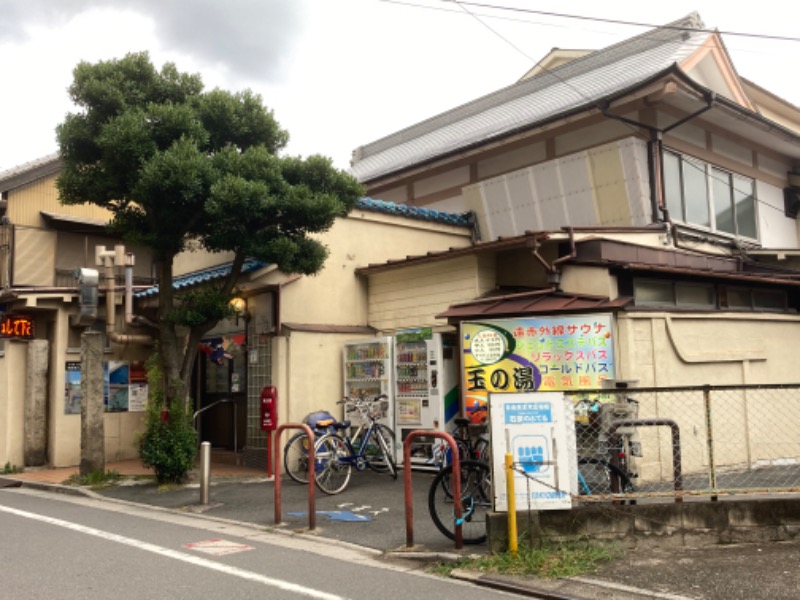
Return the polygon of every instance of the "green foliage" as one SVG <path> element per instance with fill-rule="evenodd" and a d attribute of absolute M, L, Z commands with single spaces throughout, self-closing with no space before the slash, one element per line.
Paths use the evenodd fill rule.
<path fill-rule="evenodd" d="M 9 462 L 6 462 L 2 469 L 0 470 L 0 474 L 14 474 L 23 472 L 23 468 L 13 465 Z"/>
<path fill-rule="evenodd" d="M 431 567 L 431 571 L 440 575 L 448 575 L 455 569 L 460 569 L 484 573 L 495 573 L 511 575 L 531 575 L 543 578 L 564 578 L 597 571 L 599 563 L 611 561 L 619 557 L 622 553 L 616 546 L 584 540 L 575 542 L 549 543 L 533 547 L 520 545 L 516 557 L 508 552 L 494 554 L 488 556 L 472 557 L 449 563 L 441 563 Z"/>
<path fill-rule="evenodd" d="M 153 469 L 158 483 L 180 483 L 185 480 L 189 471 L 194 467 L 197 448 L 197 437 L 192 425 L 190 416 L 186 410 L 181 408 L 178 403 L 173 404 L 166 421 L 162 421 L 161 414 L 164 402 L 163 379 L 159 367 L 156 352 L 147 361 L 149 393 L 146 416 L 146 429 L 138 438 L 139 453 L 143 464 Z"/>
<path fill-rule="evenodd" d="M 346 216 L 365 190 L 349 173 L 334 168 L 330 159 L 318 155 L 305 158 L 279 156 L 289 138 L 260 96 L 250 91 L 234 93 L 218 89 L 205 91 L 200 75 L 180 73 L 172 63 L 156 70 L 146 52 L 128 54 L 123 59 L 77 64 L 69 93 L 78 111 L 67 115 L 56 131 L 63 166 L 56 183 L 62 203 L 70 205 L 90 203 L 111 211 L 113 232 L 152 251 L 159 276 L 158 314 L 152 321 L 158 324 L 168 408 L 180 403 L 179 391 L 187 389 L 198 339 L 229 313 L 225 312 L 246 258 L 256 258 L 288 273 L 315 274 L 322 268 L 329 252 L 315 235 L 329 230 L 337 217 Z M 173 267 L 176 254 L 193 248 L 234 256 L 230 276 L 207 285 L 209 294 L 173 295 Z M 183 415 L 171 414 L 171 419 L 183 420 Z M 184 437 L 171 429 L 169 435 Z"/>
<path fill-rule="evenodd" d="M 64 481 L 64 485 L 77 486 L 88 486 L 97 489 L 111 485 L 117 482 L 121 479 L 121 475 L 115 471 L 94 471 L 86 475 L 74 474 Z"/>
<path fill-rule="evenodd" d="M 165 317 L 171 322 L 188 327 L 200 326 L 210 323 L 215 323 L 222 319 L 235 317 L 236 311 L 230 304 L 228 295 L 220 293 L 216 288 L 198 288 L 178 295 L 179 304 Z"/>
<path fill-rule="evenodd" d="M 171 63 L 158 72 L 146 53 L 135 53 L 118 60 L 78 64 L 69 93 L 81 112 L 69 114 L 56 130 L 64 167 L 57 182 L 62 202 L 69 204 L 93 203 L 113 211 L 112 227 L 128 239 L 151 247 L 159 259 L 170 260 L 192 240 L 198 240 L 208 251 L 228 251 L 278 264 L 286 272 L 314 273 L 320 269 L 326 254 L 323 247 L 307 235 L 327 231 L 336 217 L 346 215 L 364 190 L 351 175 L 332 166 L 331 160 L 317 155 L 306 158 L 277 156 L 289 139 L 259 95 L 248 91 L 233 93 L 217 89 L 205 92 L 199 75 L 180 74 Z"/>

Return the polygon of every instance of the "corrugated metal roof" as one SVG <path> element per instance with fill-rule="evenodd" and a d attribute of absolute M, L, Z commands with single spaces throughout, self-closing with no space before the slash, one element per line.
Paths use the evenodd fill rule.
<path fill-rule="evenodd" d="M 54 153 L 22 164 L 0 172 L 0 192 L 12 190 L 44 177 L 58 172 L 61 167 L 61 161 L 58 153 Z"/>
<path fill-rule="evenodd" d="M 173 289 L 178 290 L 183 290 L 198 285 L 221 279 L 229 275 L 231 271 L 232 263 L 229 262 L 215 267 L 187 274 L 173 279 Z M 268 263 L 254 259 L 246 259 L 242 268 L 242 275 L 259 269 L 265 267 Z M 136 293 L 135 292 L 134 297 L 139 298 L 154 297 L 158 295 L 159 291 L 159 286 L 154 286 Z"/>
<path fill-rule="evenodd" d="M 552 288 L 546 288 L 527 292 L 479 299 L 450 306 L 445 312 L 436 315 L 436 318 L 446 318 L 452 320 L 459 320 L 485 317 L 518 316 L 537 314 L 554 314 L 576 312 L 618 310 L 631 302 L 634 298 L 625 296 L 612 300 L 607 297 L 559 292 Z"/>
<path fill-rule="evenodd" d="M 577 59 L 534 77 L 527 79 L 356 149 L 351 173 L 361 181 L 368 181 L 415 165 L 436 157 L 483 142 L 535 124 L 547 121 L 581 107 L 589 107 L 615 93 L 628 89 L 670 68 L 692 54 L 711 33 L 699 31 L 704 26 L 697 13 L 691 13 L 687 17 Z"/>

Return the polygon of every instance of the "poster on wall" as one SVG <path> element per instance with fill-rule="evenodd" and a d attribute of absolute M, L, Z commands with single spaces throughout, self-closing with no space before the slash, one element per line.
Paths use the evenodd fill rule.
<path fill-rule="evenodd" d="M 81 363 L 76 361 L 67 361 L 65 364 L 65 395 L 64 414 L 68 415 L 73 414 L 81 414 L 81 400 L 82 396 L 81 391 Z"/>
<path fill-rule="evenodd" d="M 142 412 L 146 410 L 146 406 L 148 395 L 148 385 L 145 383 L 133 383 L 129 386 L 128 403 L 128 408 L 129 412 Z"/>
<path fill-rule="evenodd" d="M 103 398 L 105 410 L 108 412 L 145 411 L 148 392 L 148 387 L 144 370 L 136 362 L 132 365 L 122 361 L 108 361 L 103 364 Z M 81 414 L 82 391 L 81 382 L 81 361 L 66 361 L 65 366 L 65 397 L 64 414 Z"/>
<path fill-rule="evenodd" d="M 462 383 L 467 414 L 486 407 L 489 393 L 510 393 L 546 391 L 569 391 L 601 388 L 603 379 L 615 377 L 614 343 L 611 314 L 591 314 L 501 319 L 476 322 L 461 322 L 461 333 L 463 360 Z"/>
<path fill-rule="evenodd" d="M 128 410 L 129 400 L 129 366 L 127 362 L 117 361 L 109 361 L 106 365 L 108 387 L 106 407 L 109 412 L 120 412 Z"/>
<path fill-rule="evenodd" d="M 142 412 L 146 410 L 146 405 L 149 391 L 147 379 L 147 373 L 142 363 L 138 362 L 133 362 L 130 364 L 129 375 L 128 412 Z"/>

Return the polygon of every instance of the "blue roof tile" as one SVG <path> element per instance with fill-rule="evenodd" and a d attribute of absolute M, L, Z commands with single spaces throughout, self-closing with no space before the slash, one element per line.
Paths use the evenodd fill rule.
<path fill-rule="evenodd" d="M 473 223 L 473 218 L 471 212 L 457 213 L 450 213 L 442 211 L 417 207 L 364 197 L 356 201 L 356 208 L 411 218 L 458 226 L 472 227 Z"/>
<path fill-rule="evenodd" d="M 227 276 L 231 272 L 232 263 L 229 262 L 215 267 L 198 271 L 174 278 L 172 287 L 176 290 L 181 290 L 204 283 L 221 279 Z M 268 263 L 255 259 L 246 259 L 242 268 L 242 274 L 251 272 L 266 266 Z M 135 293 L 133 297 L 140 298 L 153 297 L 158 295 L 159 291 L 159 287 L 157 285 Z"/>

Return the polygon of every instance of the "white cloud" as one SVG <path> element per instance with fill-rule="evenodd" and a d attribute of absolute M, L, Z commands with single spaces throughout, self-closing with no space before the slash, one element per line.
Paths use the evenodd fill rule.
<path fill-rule="evenodd" d="M 453 3 L 436 0 L 406 0 L 428 9 L 377 0 L 125 0 L 0 0 L 0 171 L 56 151 L 54 129 L 71 107 L 67 94 L 74 66 L 81 60 L 93 62 L 121 57 L 128 52 L 147 50 L 157 67 L 170 60 L 182 71 L 201 73 L 207 86 L 236 90 L 250 88 L 259 93 L 292 137 L 287 152 L 304 155 L 319 153 L 331 156 L 339 167 L 346 167 L 354 148 L 512 83 L 553 47 L 597 49 L 642 32 L 644 28 L 467 7 L 482 18 L 480 22 Z M 649 3 L 620 0 L 602 5 L 584 0 L 566 3 L 505 0 L 498 4 L 659 24 L 678 19 L 698 8 L 706 25 L 724 30 L 795 36 L 800 4 L 761 0 L 758 11 L 748 5 L 706 0 L 699 8 L 695 0 Z M 791 66 L 800 44 L 723 35 L 738 72 L 781 97 L 800 105 L 800 85 Z"/>

